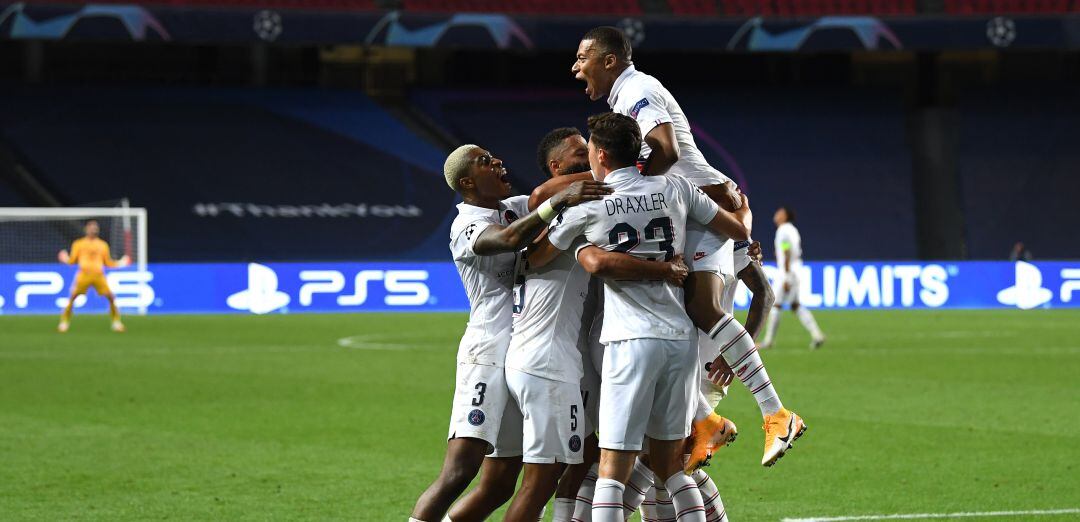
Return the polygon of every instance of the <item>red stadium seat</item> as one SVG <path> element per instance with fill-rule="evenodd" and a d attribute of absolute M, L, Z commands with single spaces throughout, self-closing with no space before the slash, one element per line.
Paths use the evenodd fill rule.
<path fill-rule="evenodd" d="M 716 0 L 669 0 L 669 6 L 673 14 L 684 15 L 715 15 L 719 13 Z"/>

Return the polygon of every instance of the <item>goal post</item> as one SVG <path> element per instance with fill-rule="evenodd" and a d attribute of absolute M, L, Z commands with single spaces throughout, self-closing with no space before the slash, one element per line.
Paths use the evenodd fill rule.
<path fill-rule="evenodd" d="M 122 200 L 118 206 L 108 207 L 0 207 L 0 264 L 58 264 L 57 254 L 61 249 L 70 249 L 73 241 L 83 236 L 85 221 L 93 219 L 99 222 L 100 237 L 109 243 L 112 258 L 117 259 L 124 255 L 129 256 L 132 267 L 141 272 L 146 272 L 148 263 L 147 224 L 147 209 L 127 206 L 127 200 Z M 138 313 L 145 313 L 145 308 L 140 308 Z"/>

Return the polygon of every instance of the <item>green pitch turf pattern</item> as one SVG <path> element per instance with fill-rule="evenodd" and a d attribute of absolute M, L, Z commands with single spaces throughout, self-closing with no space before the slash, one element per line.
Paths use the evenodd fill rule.
<path fill-rule="evenodd" d="M 55 334 L 55 317 L 0 317 L 0 520 L 405 520 L 418 494 L 435 477 L 443 455 L 453 381 L 455 349 L 466 319 L 463 314 L 128 317 L 128 333 L 112 334 L 105 316 L 75 316 L 70 334 Z M 816 312 L 830 340 L 820 352 L 809 352 L 807 336 L 789 311 L 782 320 L 777 347 L 765 353 L 768 369 L 786 405 L 803 415 L 810 429 L 792 452 L 771 469 L 762 468 L 760 418 L 750 395 L 737 385 L 719 410 L 737 423 L 742 434 L 732 447 L 721 451 L 711 467 L 733 521 L 772 521 L 794 517 L 1080 508 L 1080 313 L 1073 311 L 958 312 L 913 311 Z M 1039 519 L 1064 520 L 1076 514 Z"/>

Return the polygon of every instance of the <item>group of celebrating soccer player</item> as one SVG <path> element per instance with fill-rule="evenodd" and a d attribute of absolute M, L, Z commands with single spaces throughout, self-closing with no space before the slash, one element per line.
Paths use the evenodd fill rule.
<path fill-rule="evenodd" d="M 731 180 L 709 165 L 696 146 L 686 116 L 672 95 L 655 78 L 634 69 L 629 40 L 615 27 L 598 27 L 581 39 L 572 71 L 593 101 L 606 97 L 612 112 L 588 117 L 588 141 L 574 128 L 555 129 L 541 140 L 537 164 L 551 178 L 528 196 L 513 196 L 503 161 L 477 145 L 461 145 L 444 162 L 445 182 L 463 198 L 451 228 L 450 249 L 471 305 L 469 322 L 459 345 L 454 398 L 445 460 L 439 476 L 419 497 L 409 521 L 482 521 L 512 497 L 506 520 L 536 521 L 554 495 L 554 521 L 623 521 L 640 508 L 644 520 L 727 521 L 717 487 L 702 468 L 717 449 L 736 439 L 736 425 L 713 411 L 737 378 L 756 399 L 764 419 L 765 445 L 761 465 L 772 466 L 807 429 L 803 419 L 783 406 L 753 340 L 773 304 L 773 295 L 760 265 L 760 246 L 751 240 L 752 216 L 747 198 Z M 782 296 L 797 296 L 796 233 L 785 232 Z M 754 295 L 745 328 L 732 315 L 735 289 L 741 279 Z M 458 499 L 479 471 L 479 485 Z M 798 307 L 795 297 L 781 299 Z M 815 330 L 817 346 L 825 338 Z M 514 492 L 523 467 L 521 486 Z"/>

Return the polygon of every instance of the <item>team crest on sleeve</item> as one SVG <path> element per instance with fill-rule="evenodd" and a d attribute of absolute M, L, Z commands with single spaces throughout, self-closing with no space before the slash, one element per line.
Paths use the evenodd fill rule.
<path fill-rule="evenodd" d="M 582 446 L 580 437 L 577 435 L 572 435 L 568 442 L 569 448 L 572 452 L 576 452 L 580 451 Z"/>
<path fill-rule="evenodd" d="M 484 413 L 479 409 L 474 409 L 469 413 L 468 417 L 468 421 L 471 425 L 476 426 L 483 424 L 486 418 Z"/>
<path fill-rule="evenodd" d="M 476 228 L 476 224 L 470 224 L 465 230 L 465 237 L 466 241 L 470 241 L 474 232 Z"/>
<path fill-rule="evenodd" d="M 512 210 L 508 209 L 504 211 L 504 218 L 507 223 L 512 223 L 518 219 L 518 215 Z"/>
<path fill-rule="evenodd" d="M 649 105 L 649 102 L 647 98 L 643 98 L 633 105 L 630 111 L 630 116 L 636 118 L 638 115 L 641 109 Z"/>

